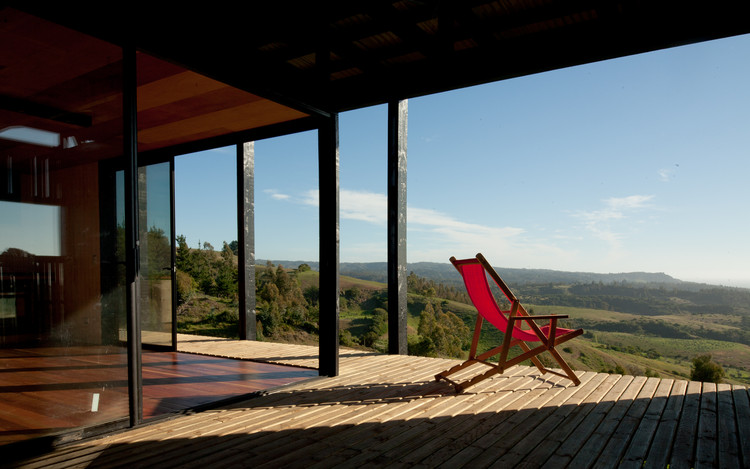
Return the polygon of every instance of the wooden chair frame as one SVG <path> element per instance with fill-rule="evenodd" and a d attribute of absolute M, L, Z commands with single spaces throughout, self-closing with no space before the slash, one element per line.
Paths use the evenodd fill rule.
<path fill-rule="evenodd" d="M 436 380 L 444 380 L 450 383 L 460 392 L 496 374 L 501 374 L 508 368 L 529 359 L 543 374 L 550 373 L 570 379 L 575 385 L 579 385 L 580 381 L 573 371 L 554 347 L 582 334 L 583 330 L 558 329 L 557 320 L 569 317 L 565 315 L 530 315 L 510 289 L 480 253 L 474 259 L 458 260 L 454 257 L 450 258 L 451 262 L 461 274 L 465 281 L 464 274 L 461 268 L 461 264 L 479 262 L 512 304 L 507 315 L 500 312 L 507 322 L 502 345 L 493 348 L 477 356 L 477 347 L 484 318 L 482 312 L 478 312 L 469 356 L 466 361 L 436 375 Z M 477 363 L 482 363 L 491 369 L 460 383 L 449 379 L 450 375 Z M 536 356 L 546 351 L 549 352 L 562 369 L 563 373 L 547 369 Z M 514 346 L 519 346 L 523 353 L 508 360 L 509 349 Z M 538 346 L 532 347 L 527 344 L 529 331 L 534 333 L 534 342 L 541 342 Z M 549 321 L 546 335 L 536 321 Z M 498 363 L 492 363 L 487 360 L 499 353 Z M 519 323 L 526 322 L 531 330 L 521 329 Z M 513 336 L 524 335 L 526 341 Z M 494 296 L 491 300 L 497 305 Z"/>

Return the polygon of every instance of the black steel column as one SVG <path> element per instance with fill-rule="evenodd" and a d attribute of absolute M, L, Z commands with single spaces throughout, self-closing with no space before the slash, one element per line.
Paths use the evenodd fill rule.
<path fill-rule="evenodd" d="M 322 119 L 318 131 L 319 169 L 319 256 L 320 266 L 319 295 L 319 375 L 324 376 L 338 376 L 339 352 L 338 346 L 339 338 L 339 162 L 338 115 L 334 113 L 331 117 Z"/>
<path fill-rule="evenodd" d="M 171 347 L 173 351 L 177 351 L 177 303 L 178 305 L 177 288 L 176 259 L 176 223 L 175 216 L 176 212 L 175 199 L 175 171 L 174 156 L 170 156 L 169 161 L 170 183 L 170 245 L 171 249 L 170 266 L 170 271 L 172 286 L 171 316 L 172 320 L 171 326 L 172 340 Z"/>
<path fill-rule="evenodd" d="M 255 270 L 254 189 L 254 142 L 247 142 L 241 145 L 237 145 L 237 190 L 238 242 L 239 334 L 240 340 L 256 340 L 257 336 L 256 323 Z"/>
<path fill-rule="evenodd" d="M 126 294 L 127 329 L 128 378 L 130 426 L 138 425 L 143 419 L 141 336 L 140 319 L 140 290 L 139 275 L 140 271 L 138 181 L 137 141 L 136 54 L 135 48 L 125 47 L 123 51 L 123 147 L 125 163 L 124 177 L 125 219 Z"/>
<path fill-rule="evenodd" d="M 407 287 L 406 228 L 407 208 L 406 204 L 407 188 L 406 182 L 407 172 L 407 136 L 408 100 L 388 102 L 388 242 L 388 353 L 393 354 L 407 354 Z"/>

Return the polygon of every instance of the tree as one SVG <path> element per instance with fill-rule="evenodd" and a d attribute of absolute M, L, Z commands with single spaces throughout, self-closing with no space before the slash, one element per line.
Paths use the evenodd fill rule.
<path fill-rule="evenodd" d="M 434 308 L 433 309 L 432 303 L 428 302 L 423 310 L 420 314 L 420 319 L 418 327 L 418 334 L 424 337 L 429 337 L 434 334 L 437 327 Z"/>
<path fill-rule="evenodd" d="M 319 299 L 319 286 L 311 285 L 304 290 L 303 295 L 306 301 L 312 306 L 318 305 Z"/>
<path fill-rule="evenodd" d="M 190 249 L 187 243 L 186 237 L 183 235 L 178 235 L 176 238 L 177 243 L 176 258 L 176 268 L 186 273 L 189 269 L 190 263 L 189 255 Z"/>
<path fill-rule="evenodd" d="M 234 257 L 235 253 L 227 242 L 223 242 L 223 247 L 222 249 L 221 256 L 224 260 L 229 262 L 233 262 Z"/>
<path fill-rule="evenodd" d="M 422 340 L 417 348 L 427 350 L 431 354 L 453 357 L 462 357 L 464 346 L 468 344 L 470 329 L 451 311 L 443 312 L 439 303 L 428 302 L 420 315 L 420 320 L 418 328 L 418 332 Z"/>
<path fill-rule="evenodd" d="M 196 286 L 197 286 L 195 280 L 188 274 L 180 270 L 176 272 L 178 306 L 184 304 L 191 299 L 195 292 Z"/>
<path fill-rule="evenodd" d="M 156 279 L 169 276 L 169 272 L 171 263 L 171 244 L 163 229 L 152 226 L 147 231 L 147 269 L 149 279 Z"/>
<path fill-rule="evenodd" d="M 710 382 L 719 383 L 725 375 L 723 368 L 718 364 L 712 361 L 712 357 L 710 354 L 706 354 L 693 358 L 692 363 L 690 379 L 694 381 Z"/>

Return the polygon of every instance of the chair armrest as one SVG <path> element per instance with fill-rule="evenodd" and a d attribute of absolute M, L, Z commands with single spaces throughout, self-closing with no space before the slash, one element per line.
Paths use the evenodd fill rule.
<path fill-rule="evenodd" d="M 526 316 L 514 316 L 510 318 L 515 320 L 520 319 L 527 319 L 536 320 L 540 319 L 542 320 L 561 319 L 565 319 L 569 318 L 569 315 L 530 315 Z"/>

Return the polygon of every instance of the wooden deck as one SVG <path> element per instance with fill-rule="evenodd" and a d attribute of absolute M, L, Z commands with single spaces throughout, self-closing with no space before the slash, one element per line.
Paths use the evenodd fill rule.
<path fill-rule="evenodd" d="M 79 442 L 17 465 L 21 467 L 213 467 L 473 467 L 644 467 L 750 467 L 750 405 L 747 387 L 586 372 L 578 373 L 582 384 L 576 387 L 560 377 L 543 378 L 534 367 L 517 366 L 458 395 L 447 384 L 434 381 L 433 376 L 456 362 L 451 360 L 382 355 L 342 350 L 339 377 L 314 379 L 277 389 L 263 396 L 220 408 L 175 418 L 95 440 Z M 209 352 L 215 355 L 253 357 L 280 363 L 315 366 L 316 347 L 206 339 L 181 340 L 182 351 Z"/>

